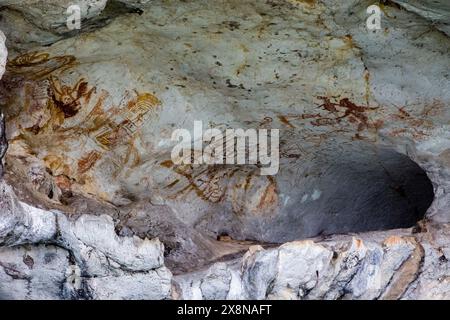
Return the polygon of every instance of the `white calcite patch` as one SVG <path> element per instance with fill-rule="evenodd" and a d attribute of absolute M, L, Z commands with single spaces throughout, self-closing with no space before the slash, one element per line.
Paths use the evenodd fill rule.
<path fill-rule="evenodd" d="M 315 189 L 311 195 L 311 199 L 314 200 L 316 200 L 320 198 L 322 192 L 319 190 Z"/>

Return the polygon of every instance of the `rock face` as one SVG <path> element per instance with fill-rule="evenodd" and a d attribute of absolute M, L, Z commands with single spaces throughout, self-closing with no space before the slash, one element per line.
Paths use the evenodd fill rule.
<path fill-rule="evenodd" d="M 450 34 L 450 5 L 446 0 L 431 1 L 427 0 L 423 1 L 412 0 L 414 1 L 397 0 L 396 3 L 397 3 L 406 9 L 419 15 L 430 21 L 433 25 L 435 27 L 444 32 L 448 35 Z"/>
<path fill-rule="evenodd" d="M 446 244 L 430 239 L 431 234 L 439 233 L 443 238 L 448 237 L 448 224 L 428 231 L 419 236 L 400 230 L 389 233 L 370 233 L 353 237 L 341 237 L 318 242 L 307 240 L 286 243 L 275 249 L 264 249 L 259 246 L 252 246 L 242 259 L 224 263 L 218 263 L 199 273 L 184 275 L 175 277 L 175 281 L 178 285 L 178 296 L 187 299 L 361 299 L 448 299 L 450 295 L 447 278 L 449 265 L 444 252 Z"/>
<path fill-rule="evenodd" d="M 283 0 L 257 1 L 80 1 L 81 30 L 67 29 L 67 1 L 0 1 L 0 27 L 6 35 L 0 34 L 0 100 L 7 128 L 0 127 L 0 157 L 8 145 L 0 189 L 0 298 L 97 299 L 409 299 L 448 297 L 448 263 L 450 171 L 448 127 L 450 95 L 450 46 L 447 4 L 434 1 L 381 1 L 382 30 L 370 31 L 366 27 L 368 1 L 305 1 Z M 280 167 L 277 175 L 260 175 L 261 165 L 175 165 L 171 159 L 173 129 L 192 129 L 195 121 L 202 121 L 204 128 L 280 129 Z M 10 52 L 7 64 L 5 42 Z"/>
<path fill-rule="evenodd" d="M 118 299 L 163 299 L 169 297 L 171 288 L 171 274 L 163 263 L 163 245 L 157 240 L 142 239 L 135 237 L 122 238 L 115 235 L 113 222 L 110 216 L 100 216 L 84 215 L 71 222 L 63 213 L 55 211 L 47 211 L 32 207 L 18 200 L 9 186 L 2 182 L 1 189 L 0 218 L 0 243 L 3 247 L 0 252 L 1 284 L 0 297 L 11 299 L 46 298 L 50 299 L 73 298 Z"/>

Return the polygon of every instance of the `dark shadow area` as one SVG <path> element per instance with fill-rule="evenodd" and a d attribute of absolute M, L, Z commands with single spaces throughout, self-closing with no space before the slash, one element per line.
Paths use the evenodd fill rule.
<path fill-rule="evenodd" d="M 353 143 L 347 146 L 340 146 L 317 155 L 312 162 L 305 164 L 298 170 L 300 177 L 296 176 L 298 189 L 284 191 L 291 200 L 276 218 L 267 221 L 267 229 L 262 232 L 261 241 L 282 242 L 314 236 L 372 231 L 411 227 L 423 218 L 434 198 L 433 186 L 425 172 L 410 158 L 391 149 L 375 147 L 362 143 Z M 284 173 L 279 184 L 283 190 L 283 179 L 287 179 L 289 174 Z M 289 169 L 291 180 L 295 171 Z"/>

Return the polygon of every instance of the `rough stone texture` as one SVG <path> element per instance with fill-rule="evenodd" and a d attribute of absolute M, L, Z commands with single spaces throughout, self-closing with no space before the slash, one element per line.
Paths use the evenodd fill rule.
<path fill-rule="evenodd" d="M 50 245 L 28 245 L 30 246 L 11 247 L 2 247 L 0 251 L 0 299 L 61 299 L 61 288 L 66 279 L 65 271 L 70 267 L 68 251 L 58 247 Z"/>
<path fill-rule="evenodd" d="M 2 0 L 0 3 L 0 29 L 4 31 L 7 35 L 7 42 L 10 50 L 22 52 L 38 45 L 49 45 L 61 39 L 68 37 L 76 36 L 82 33 L 97 29 L 109 23 L 114 17 L 129 13 L 141 13 L 143 8 L 148 4 L 148 0 L 83 0 L 79 1 L 59 0 Z M 73 9 L 68 10 L 71 5 L 78 5 L 80 9 L 80 29 L 72 29 L 67 26 L 67 21 L 74 13 Z"/>
<path fill-rule="evenodd" d="M 30 21 L 38 28 L 49 31 L 64 32 L 68 32 L 66 24 L 67 18 L 68 17 L 67 10 L 71 5 L 75 4 L 79 6 L 81 19 L 88 19 L 98 15 L 106 7 L 107 0 L 84 0 L 75 2 L 70 0 L 37 1 L 36 0 L 26 1 L 10 1 L 6 0 L 6 3 L 0 3 L 0 5 L 7 5 L 7 7 L 22 14 L 25 20 Z"/>
<path fill-rule="evenodd" d="M 163 264 L 163 246 L 157 239 L 151 240 L 134 237 L 121 238 L 115 234 L 113 220 L 108 216 L 100 216 L 84 215 L 71 222 L 63 213 L 35 208 L 17 200 L 10 186 L 2 181 L 0 187 L 0 244 L 4 246 L 0 252 L 0 265 L 3 269 L 0 291 L 2 298 L 16 299 L 31 298 L 49 298 L 53 299 L 68 298 L 119 299 L 162 299 L 170 297 L 171 285 L 171 273 Z"/>
<path fill-rule="evenodd" d="M 259 246 L 251 247 L 243 258 L 232 262 L 215 264 L 205 271 L 175 277 L 179 298 L 190 299 L 238 298 L 247 299 L 414 299 L 450 299 L 448 280 L 449 264 L 444 253 L 448 245 L 429 239 L 436 234 L 441 234 L 444 239 L 448 233 L 448 225 L 442 225 L 419 235 L 412 234 L 405 230 L 394 230 L 390 232 L 369 233 L 362 235 L 333 237 L 324 241 L 306 240 L 286 243 L 278 248 L 266 250 Z"/>
<path fill-rule="evenodd" d="M 5 44 L 6 38 L 4 34 L 0 30 L 0 78 L 3 76 L 5 69 L 7 61 L 8 52 Z"/>
<path fill-rule="evenodd" d="M 403 0 L 394 0 L 394 2 L 398 3 L 407 10 L 414 12 L 432 22 L 431 27 L 435 27 L 444 32 L 448 35 L 450 35 L 450 2 L 443 0 L 411 0 L 407 1 Z"/>
<path fill-rule="evenodd" d="M 362 28 L 350 29 L 362 24 L 341 16 L 350 9 L 343 7 L 321 25 L 314 22 L 322 15 L 331 16 L 331 6 L 284 2 L 229 3 L 219 7 L 199 1 L 180 7 L 174 2 L 153 3 L 156 8 L 142 14 L 119 17 L 107 26 L 95 32 L 57 42 L 43 52 L 28 53 L 11 59 L 5 83 L 5 100 L 9 114 L 10 159 L 27 159 L 26 168 L 32 167 L 48 176 L 42 190 L 58 183 L 71 192 L 91 195 L 120 207 L 142 200 L 168 205 L 177 217 L 190 228 L 195 227 L 212 237 L 225 232 L 234 238 L 273 242 L 282 242 L 323 233 L 362 231 L 387 227 L 406 227 L 412 223 L 397 223 L 398 218 L 410 211 L 424 212 L 424 208 L 404 207 L 405 199 L 395 189 L 407 189 L 404 176 L 413 176 L 403 164 L 404 173 L 396 171 L 400 163 L 410 161 L 396 156 L 392 146 L 412 157 L 426 169 L 426 162 L 420 159 L 424 152 L 408 151 L 411 147 L 422 148 L 431 141 L 426 138 L 441 115 L 439 107 L 449 100 L 445 67 L 448 63 L 448 39 L 438 32 L 430 32 L 430 45 L 421 47 L 413 40 L 425 27 L 414 30 L 401 28 L 373 35 Z M 283 129 L 280 173 L 274 177 L 260 176 L 257 166 L 174 167 L 170 162 L 171 128 L 188 127 L 196 120 L 225 127 L 270 127 Z M 430 83 L 423 97 L 417 94 L 421 89 L 420 79 L 413 82 L 403 77 L 402 62 L 414 59 L 418 75 Z M 435 70 L 407 54 L 418 52 L 437 61 Z M 396 39 L 401 47 L 410 47 L 404 57 L 395 52 L 395 46 L 387 51 L 385 43 Z M 431 194 L 431 187 L 415 179 L 413 184 L 422 195 Z M 355 201 L 341 201 L 354 186 L 362 183 L 366 188 L 356 188 Z M 419 19 L 416 15 L 398 9 L 398 20 Z M 367 215 L 367 225 L 355 220 L 355 216 Z M 399 201 L 388 208 L 383 205 L 396 197 Z M 64 192 L 52 189 L 53 201 Z M 389 144 L 389 151 L 373 145 Z M 238 48 L 228 55 L 227 47 Z M 233 20 L 223 20 L 223 16 L 234 16 Z M 339 181 L 341 188 L 329 187 Z M 387 67 L 391 78 L 386 79 Z M 368 187 L 365 178 L 373 183 Z M 412 134 L 416 139 L 407 141 Z"/>
<path fill-rule="evenodd" d="M 366 10 L 372 1 L 200 1 L 99 1 L 84 10 L 82 31 L 73 34 L 64 29 L 65 1 L 2 1 L 0 27 L 6 34 L 12 50 L 0 88 L 0 102 L 6 117 L 8 145 L 4 180 L 0 184 L 0 295 L 6 298 L 152 299 L 407 299 L 450 298 L 448 285 L 450 165 L 448 127 L 450 95 L 450 44 L 446 4 L 430 1 L 382 1 L 382 30 L 370 32 L 365 28 Z M 258 166 L 175 166 L 170 160 L 172 129 L 192 128 L 194 120 L 203 120 L 206 126 L 225 128 L 281 128 L 280 172 L 274 176 L 260 176 Z M 0 74 L 7 52 L 1 36 Z M 400 229 L 339 236 L 329 235 L 395 228 Z M 434 199 L 423 222 L 411 229 L 426 211 L 434 195 Z M 292 241 L 317 236 L 312 240 Z"/>
<path fill-rule="evenodd" d="M 114 299 L 141 300 L 145 299 L 152 300 L 159 300 L 169 298 L 171 287 L 171 274 L 169 270 L 165 268 L 161 268 L 154 271 L 145 273 L 121 275 L 122 276 L 111 276 L 91 278 L 86 281 L 89 292 L 92 292 L 92 299 Z"/>

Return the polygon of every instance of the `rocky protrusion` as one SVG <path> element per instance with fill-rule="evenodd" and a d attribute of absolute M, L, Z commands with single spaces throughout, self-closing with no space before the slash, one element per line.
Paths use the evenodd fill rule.
<path fill-rule="evenodd" d="M 8 145 L 6 137 L 5 118 L 4 113 L 3 115 L 3 110 L 0 110 L 0 178 L 3 174 L 3 160 L 2 160 L 5 155 Z M 5 44 L 6 38 L 2 31 L 0 31 L 0 80 L 3 75 L 5 71 L 8 52 Z"/>
<path fill-rule="evenodd" d="M 113 219 L 107 215 L 99 216 L 83 215 L 74 221 L 69 220 L 62 212 L 42 210 L 26 204 L 18 200 L 10 186 L 1 180 L 0 185 L 0 245 L 4 246 L 0 253 L 0 265 L 3 269 L 4 277 L 10 276 L 9 280 L 2 284 L 2 291 L 10 292 L 0 298 L 21 298 L 25 293 L 19 289 L 22 282 L 31 282 L 31 288 L 26 297 L 72 298 L 121 299 L 163 299 L 170 296 L 171 286 L 171 273 L 164 265 L 163 255 L 164 249 L 158 239 L 149 240 L 136 237 L 120 237 L 115 234 Z M 53 278 L 65 279 L 63 288 L 51 281 L 44 285 L 34 277 L 43 278 L 49 276 L 46 265 L 41 265 L 39 258 L 46 255 L 45 249 L 42 244 L 50 245 L 50 248 L 57 247 L 57 251 L 60 267 L 55 267 Z M 23 264 L 33 269 L 33 272 L 25 272 L 20 270 L 27 270 Z M 26 257 L 23 253 L 25 247 L 29 248 Z M 52 256 L 52 249 L 48 249 L 46 254 Z M 22 280 L 16 283 L 17 278 Z"/>
<path fill-rule="evenodd" d="M 443 249 L 438 243 L 432 243 L 428 241 L 429 234 L 422 234 L 415 237 L 404 231 L 398 230 L 403 236 L 375 233 L 352 237 L 345 236 L 325 241 L 300 241 L 287 243 L 275 249 L 264 249 L 259 246 L 251 247 L 243 258 L 225 263 L 218 263 L 203 271 L 175 277 L 176 286 L 179 290 L 179 298 L 190 299 L 234 299 L 237 294 L 240 299 L 358 299 L 436 299 L 450 298 L 450 291 L 446 274 L 450 271 L 445 255 L 438 256 Z M 435 229 L 431 232 L 447 232 L 448 225 L 439 231 Z"/>

